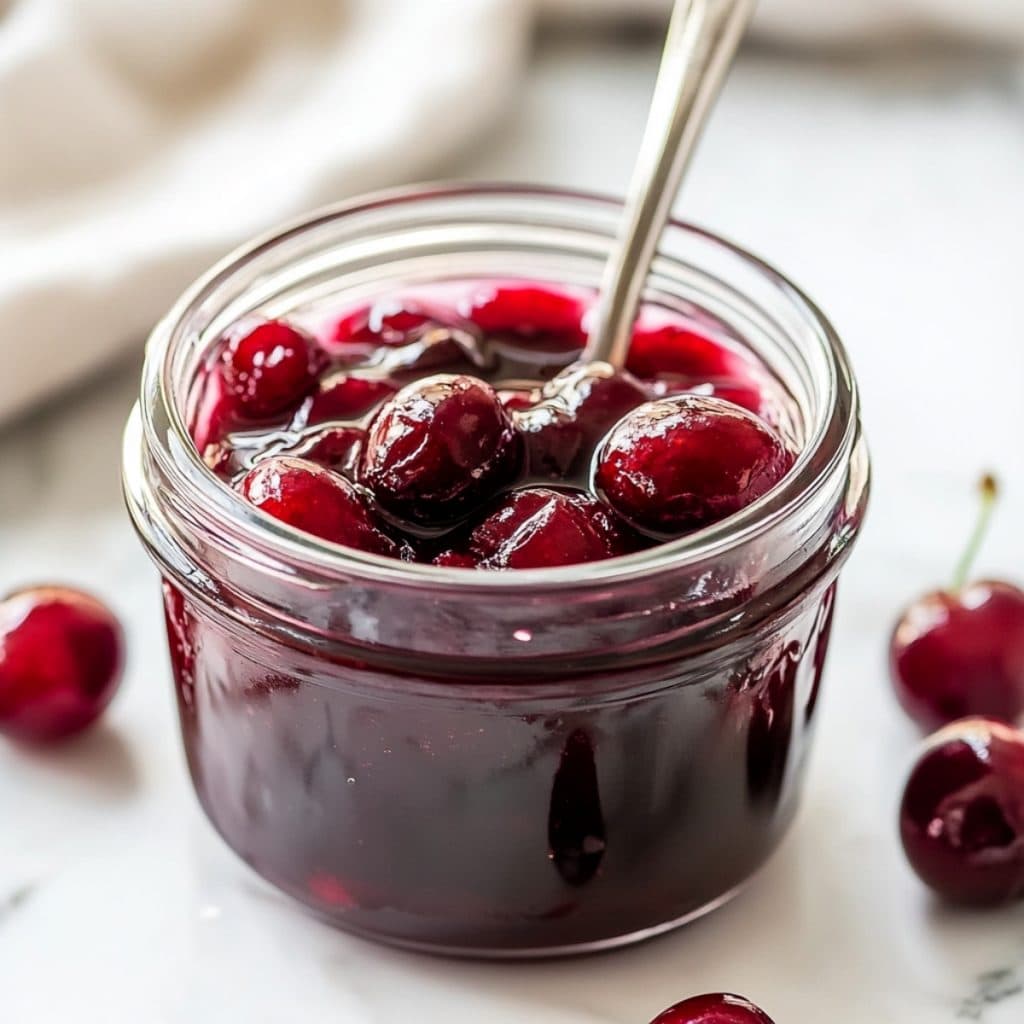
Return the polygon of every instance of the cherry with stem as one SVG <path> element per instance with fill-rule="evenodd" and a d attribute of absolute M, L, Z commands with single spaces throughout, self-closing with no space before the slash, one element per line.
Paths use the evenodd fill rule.
<path fill-rule="evenodd" d="M 1012 583 L 999 580 L 969 580 L 989 528 L 1000 491 L 994 475 L 986 474 L 980 482 L 980 510 L 977 523 L 954 573 L 951 588 L 934 591 L 913 602 L 898 619 L 890 643 L 890 673 L 898 700 L 910 716 L 928 732 L 964 717 L 979 715 L 1013 723 L 1024 715 L 1024 591 Z"/>

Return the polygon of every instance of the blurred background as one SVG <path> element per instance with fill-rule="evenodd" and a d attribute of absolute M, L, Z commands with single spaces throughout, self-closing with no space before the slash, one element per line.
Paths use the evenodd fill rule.
<path fill-rule="evenodd" d="M 11 1020 L 146 1020 L 147 994 L 170 985 L 169 966 L 140 964 L 113 989 L 100 987 L 128 931 L 166 945 L 184 975 L 185 1004 L 233 1007 L 197 955 L 211 941 L 175 909 L 228 869 L 202 844 L 175 737 L 156 582 L 120 508 L 119 435 L 135 396 L 145 333 L 196 274 L 248 237 L 311 207 L 373 189 L 431 178 L 526 180 L 621 194 L 644 126 L 669 0 L 0 0 L 0 589 L 56 576 L 101 592 L 127 620 L 132 648 L 128 683 L 106 726 L 50 761 L 0 748 L 0 812 L 18 828 L 0 841 L 0 975 L 12 981 L 15 1007 L 46 1006 L 54 1015 Z M 696 930 L 688 950 L 697 988 L 738 987 L 736 960 L 784 1021 L 809 1022 L 816 997 L 785 972 L 810 971 L 836 996 L 830 1020 L 948 1021 L 986 971 L 1024 964 L 1020 915 L 988 922 L 929 919 L 886 831 L 914 731 L 893 712 L 882 667 L 888 628 L 906 599 L 946 579 L 971 523 L 974 479 L 986 467 L 1002 474 L 1008 492 L 981 567 L 995 575 L 1022 575 L 1024 312 L 1020 248 L 1024 233 L 1024 4 L 1019 0 L 762 0 L 755 31 L 743 50 L 677 206 L 677 212 L 759 253 L 798 282 L 829 314 L 852 352 L 876 468 L 873 512 L 847 574 L 830 669 L 828 708 L 809 801 L 787 857 L 769 869 L 773 885 L 746 901 L 743 929 L 730 909 Z M 582 965 L 517 975 L 517 994 L 546 1022 L 620 1021 L 685 995 L 676 938 L 616 959 L 617 972 Z M 345 951 L 377 984 L 397 970 L 433 1022 L 461 986 L 463 1014 L 482 1006 L 495 1024 L 522 1019 L 499 971 L 449 964 L 432 972 L 399 954 Z M 384 1016 L 334 1015 L 344 982 L 303 973 L 309 1021 L 394 1019 L 399 997 L 384 984 L 368 999 Z M 809 886 L 821 863 L 876 865 L 860 902 Z M 53 878 L 55 893 L 7 916 L 3 895 L 20 879 Z M 276 963 L 276 948 L 237 920 L 230 934 L 256 969 Z M 44 941 L 69 982 L 39 995 L 31 950 Z M 121 877 L 152 871 L 160 884 L 142 901 L 119 900 Z M 276 906 L 274 922 L 309 954 L 317 943 Z M 839 963 L 820 948 L 820 935 L 840 932 L 853 951 Z M 907 913 L 909 932 L 878 937 L 878 914 Z M 885 753 L 865 768 L 857 753 L 869 733 Z M 1019 1004 L 993 1007 L 986 1021 L 1019 1021 Z M 758 953 L 767 943 L 780 952 L 770 965 Z"/>

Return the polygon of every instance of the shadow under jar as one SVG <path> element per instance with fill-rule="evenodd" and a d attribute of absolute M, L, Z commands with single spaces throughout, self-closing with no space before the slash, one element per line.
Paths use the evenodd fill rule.
<path fill-rule="evenodd" d="M 438 952 L 491 956 L 545 955 L 608 948 L 665 931 L 719 905 L 761 866 L 780 841 L 796 809 L 829 635 L 837 575 L 859 528 L 867 495 L 867 461 L 859 426 L 856 390 L 844 352 L 822 314 L 771 268 L 720 239 L 683 224 L 668 228 L 645 300 L 693 320 L 727 344 L 749 349 L 774 377 L 789 405 L 785 430 L 800 457 L 783 484 L 735 517 L 681 540 L 613 560 L 554 569 L 484 572 L 408 564 L 321 542 L 257 513 L 206 468 L 187 435 L 184 406 L 191 383 L 226 327 L 250 313 L 285 317 L 321 303 L 347 304 L 406 288 L 483 277 L 526 279 L 576 287 L 596 285 L 618 221 L 619 206 L 602 198 L 540 190 L 454 187 L 374 197 L 327 211 L 231 256 L 189 291 L 151 337 L 140 400 L 127 428 L 124 466 L 127 501 L 137 529 L 163 575 L 169 641 L 188 765 L 204 810 L 229 845 L 261 875 L 343 928 L 375 939 Z"/>

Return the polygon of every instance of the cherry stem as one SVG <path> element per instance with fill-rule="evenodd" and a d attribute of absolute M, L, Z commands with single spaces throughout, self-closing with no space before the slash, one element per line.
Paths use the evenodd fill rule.
<path fill-rule="evenodd" d="M 999 493 L 998 482 L 992 474 L 986 474 L 980 482 L 979 487 L 981 502 L 980 512 L 973 532 L 954 573 L 953 582 L 953 591 L 958 592 L 967 584 L 969 575 L 986 536 Z"/>

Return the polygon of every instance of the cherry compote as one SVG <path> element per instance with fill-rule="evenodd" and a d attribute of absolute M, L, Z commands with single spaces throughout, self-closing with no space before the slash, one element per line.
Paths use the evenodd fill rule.
<path fill-rule="evenodd" d="M 768 410 L 781 407 L 780 390 L 766 369 L 738 348 L 662 311 L 644 310 L 625 369 L 581 361 L 590 295 L 530 283 L 498 281 L 438 289 L 436 294 L 394 295 L 323 317 L 243 322 L 228 331 L 196 383 L 191 402 L 193 438 L 210 467 L 256 506 L 299 529 L 374 554 L 409 558 L 448 567 L 502 570 L 578 564 L 634 552 L 727 518 L 777 485 L 794 461 L 789 442 Z"/>
<path fill-rule="evenodd" d="M 609 948 L 672 929 L 722 904 L 765 864 L 795 818 L 819 708 L 837 577 L 860 527 L 868 475 L 851 369 L 822 315 L 772 270 L 706 233 L 670 225 L 622 367 L 584 359 L 597 296 L 580 282 L 596 275 L 616 210 L 605 202 L 547 193 L 433 189 L 330 211 L 255 247 L 196 286 L 151 337 L 139 410 L 126 432 L 125 491 L 132 517 L 163 575 L 168 637 L 185 752 L 198 799 L 221 836 L 259 875 L 338 926 L 376 940 L 471 956 L 538 956 Z M 767 1024 L 746 1001 L 720 995 L 678 1005 L 666 1024 Z M 679 421 L 662 437 L 649 413 L 664 401 Z M 645 500 L 616 478 L 614 466 L 653 492 Z M 188 426 L 207 473 L 179 433 Z"/>

